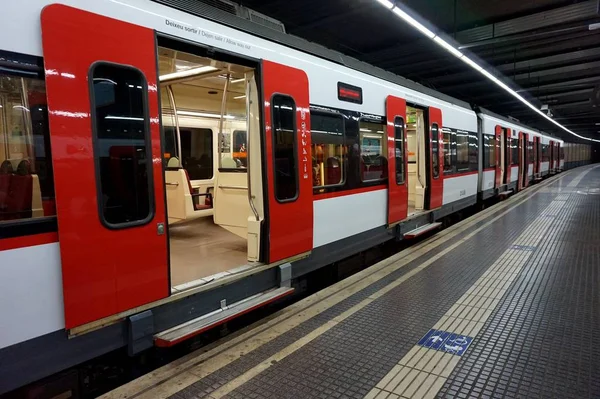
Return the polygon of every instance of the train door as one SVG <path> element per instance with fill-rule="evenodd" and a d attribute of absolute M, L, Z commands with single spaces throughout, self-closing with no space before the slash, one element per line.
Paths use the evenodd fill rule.
<path fill-rule="evenodd" d="M 541 172 L 541 163 L 542 159 L 541 142 L 540 137 L 536 137 L 534 140 L 534 153 L 535 155 L 534 174 L 537 178 Z"/>
<path fill-rule="evenodd" d="M 495 128 L 495 141 L 496 145 L 494 150 L 496 154 L 495 177 L 495 187 L 497 190 L 501 186 L 503 181 L 504 163 L 503 152 L 504 144 L 502 130 L 501 126 L 497 125 Z"/>
<path fill-rule="evenodd" d="M 519 167 L 518 190 L 521 190 L 527 186 L 527 174 L 528 170 L 527 151 L 527 134 L 519 131 L 518 150 L 519 158 L 518 163 Z"/>
<path fill-rule="evenodd" d="M 503 128 L 502 131 L 502 137 L 503 143 L 502 141 L 503 163 L 503 184 L 508 185 L 511 180 L 511 162 L 512 164 L 511 155 L 512 154 L 511 147 L 511 129 Z"/>
<path fill-rule="evenodd" d="M 274 262 L 309 252 L 313 244 L 313 193 L 312 174 L 308 78 L 304 71 L 268 61 L 262 61 L 262 71 L 265 136 L 266 181 L 268 186 L 268 212 L 269 262 Z"/>
<path fill-rule="evenodd" d="M 443 202 L 443 175 L 442 171 L 443 159 L 443 152 L 440 147 L 443 142 L 442 121 L 442 112 L 439 108 L 429 107 L 429 124 L 428 147 L 429 162 L 428 163 L 429 172 L 428 174 L 430 190 L 428 192 L 428 205 L 427 209 L 435 209 L 441 207 Z"/>
<path fill-rule="evenodd" d="M 65 321 L 65 328 L 69 329 L 169 296 L 169 273 L 162 165 L 159 119 L 155 34 L 153 30 L 54 3 L 44 8 L 41 15 L 41 22 L 56 196 L 62 269 Z"/>
<path fill-rule="evenodd" d="M 386 117 L 387 121 L 388 151 L 388 226 L 396 223 L 406 218 L 408 211 L 408 191 L 406 175 L 406 160 L 405 151 L 406 133 L 405 129 L 406 113 L 406 100 L 393 96 L 388 96 L 386 100 Z"/>
<path fill-rule="evenodd" d="M 548 173 L 550 173 L 554 172 L 554 161 L 556 161 L 556 153 L 554 145 L 554 140 L 550 140 L 550 144 L 548 149 L 550 150 L 550 163 L 548 166 Z"/>

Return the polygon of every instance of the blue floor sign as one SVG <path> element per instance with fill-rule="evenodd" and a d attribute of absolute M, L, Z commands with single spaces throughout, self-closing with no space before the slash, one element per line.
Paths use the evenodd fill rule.
<path fill-rule="evenodd" d="M 473 340 L 473 337 L 462 335 L 440 330 L 431 329 L 418 343 L 419 346 L 437 350 L 461 356 L 469 346 Z"/>

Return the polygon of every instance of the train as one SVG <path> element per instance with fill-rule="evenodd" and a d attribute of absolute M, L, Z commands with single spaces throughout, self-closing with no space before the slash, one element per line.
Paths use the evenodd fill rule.
<path fill-rule="evenodd" d="M 363 63 L 346 61 L 341 54 L 238 18 L 202 14 L 191 5 L 141 0 L 98 0 L 93 2 L 33 0 L 5 4 L 0 19 L 0 316 L 0 395 L 123 347 L 132 357 L 154 347 L 171 347 L 198 334 L 293 293 L 292 281 L 333 263 L 392 240 L 410 240 L 439 228 L 443 220 L 465 209 L 524 190 L 541 179 L 590 160 L 590 146 L 571 143 Z"/>

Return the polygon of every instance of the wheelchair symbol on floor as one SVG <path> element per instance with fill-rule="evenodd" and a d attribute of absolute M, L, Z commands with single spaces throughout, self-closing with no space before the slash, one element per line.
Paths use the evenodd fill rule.
<path fill-rule="evenodd" d="M 449 341 L 457 345 L 465 345 L 469 343 L 469 342 L 466 337 L 462 336 L 459 336 L 459 337 L 453 340 Z"/>

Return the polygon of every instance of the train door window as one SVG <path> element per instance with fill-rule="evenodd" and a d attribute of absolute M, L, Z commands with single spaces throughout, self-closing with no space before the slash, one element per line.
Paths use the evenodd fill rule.
<path fill-rule="evenodd" d="M 431 133 L 432 141 L 431 139 L 432 159 L 432 165 L 433 169 L 432 174 L 433 178 L 435 179 L 439 177 L 439 171 L 440 167 L 439 162 L 439 127 L 435 122 L 431 127 Z"/>
<path fill-rule="evenodd" d="M 43 79 L 21 77 L 16 75 L 0 75 L 0 223 L 55 215 L 54 190 L 45 86 Z"/>
<path fill-rule="evenodd" d="M 511 141 L 510 147 L 511 151 L 511 165 L 518 165 L 519 163 L 518 141 L 518 139 L 514 138 L 513 138 L 509 141 Z"/>
<path fill-rule="evenodd" d="M 394 121 L 394 140 L 395 146 L 394 150 L 395 162 L 396 184 L 399 185 L 404 184 L 405 180 L 405 170 L 404 143 L 404 119 L 400 117 L 396 117 Z"/>
<path fill-rule="evenodd" d="M 542 156 L 542 162 L 549 162 L 549 156 L 548 145 L 546 144 L 542 144 L 542 150 L 541 148 Z"/>
<path fill-rule="evenodd" d="M 448 175 L 452 174 L 456 172 L 456 132 L 452 131 L 451 129 L 443 128 L 443 141 L 444 163 L 444 175 Z"/>
<path fill-rule="evenodd" d="M 457 157 L 457 170 L 459 173 L 468 171 L 470 167 L 469 162 L 469 136 L 468 132 L 462 131 L 458 131 L 456 135 Z"/>
<path fill-rule="evenodd" d="M 531 141 L 527 141 L 527 162 L 529 163 L 533 163 L 534 161 L 533 142 Z"/>
<path fill-rule="evenodd" d="M 281 202 L 294 201 L 298 195 L 298 175 L 296 155 L 296 123 L 295 119 L 296 107 L 294 100 L 290 97 L 281 95 L 275 95 L 272 100 L 273 136 L 273 142 L 274 170 L 275 178 L 274 183 L 276 199 Z"/>
<path fill-rule="evenodd" d="M 346 161 L 345 158 L 346 151 L 344 133 L 344 120 L 342 114 L 315 111 L 311 111 L 311 142 L 312 144 L 311 153 L 313 173 L 313 187 L 322 187 L 343 185 L 345 178 Z"/>
<path fill-rule="evenodd" d="M 98 198 L 101 220 L 110 228 L 120 228 L 147 223 L 152 218 L 153 208 L 153 197 L 150 193 L 151 187 L 151 163 L 146 94 L 147 86 L 144 76 L 140 71 L 131 67 L 104 63 L 93 64 L 90 71 L 92 83 L 92 110 L 94 147 L 99 189 Z"/>
<path fill-rule="evenodd" d="M 387 178 L 387 139 L 384 133 L 385 124 L 360 120 L 359 125 L 359 131 L 361 154 L 361 180 L 365 182 L 381 180 Z"/>

